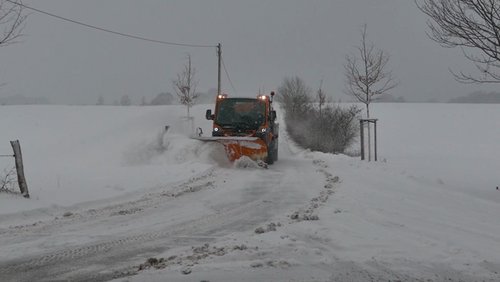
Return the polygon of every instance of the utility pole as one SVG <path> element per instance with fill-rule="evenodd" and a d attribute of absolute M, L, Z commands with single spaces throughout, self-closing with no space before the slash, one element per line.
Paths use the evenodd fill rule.
<path fill-rule="evenodd" d="M 217 95 L 221 95 L 221 63 L 222 57 L 221 43 L 218 43 L 217 47 L 218 65 L 218 82 Z"/>

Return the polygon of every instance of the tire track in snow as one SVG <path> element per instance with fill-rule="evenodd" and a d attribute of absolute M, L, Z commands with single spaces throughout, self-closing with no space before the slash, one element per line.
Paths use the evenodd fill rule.
<path fill-rule="evenodd" d="M 115 258 L 122 263 L 128 258 L 154 250 L 159 251 L 165 248 L 176 246 L 204 243 L 214 240 L 214 236 L 223 236 L 229 233 L 247 230 L 259 223 L 266 220 L 274 214 L 269 212 L 272 201 L 263 201 L 267 196 L 280 181 L 283 174 L 275 173 L 274 177 L 264 178 L 274 172 L 262 170 L 259 180 L 246 184 L 245 192 L 239 202 L 227 203 L 219 209 L 204 214 L 197 218 L 176 223 L 160 231 L 141 233 L 110 240 L 102 240 L 97 242 L 69 248 L 64 248 L 54 251 L 49 251 L 38 255 L 11 260 L 0 264 L 0 276 L 6 281 L 26 281 L 39 280 L 41 273 L 52 279 L 66 275 L 77 275 L 69 280 L 76 280 L 79 276 L 84 280 L 89 278 L 90 272 L 71 274 L 81 266 L 90 265 L 101 265 L 101 269 L 114 268 L 109 259 Z M 186 181 L 172 190 L 177 193 L 166 195 L 172 199 L 185 195 L 190 191 L 196 192 L 201 190 L 192 189 L 193 186 L 208 184 L 214 181 L 216 171 L 211 171 L 205 175 Z M 139 206 L 150 205 L 154 198 L 150 201 L 135 201 L 123 205 L 130 208 Z M 93 221 L 94 217 L 78 217 L 67 223 L 77 226 L 84 221 Z M 110 215 L 110 207 L 95 211 L 95 215 Z M 109 271 L 100 278 L 93 276 L 93 280 L 100 280 L 110 276 Z M 157 198 L 157 204 L 164 203 L 164 199 Z M 235 171 L 244 175 L 245 171 Z M 57 229 L 61 226 L 55 225 L 53 229 Z M 235 174 L 233 169 L 229 174 Z M 18 277 L 21 272 L 23 277 Z"/>
<path fill-rule="evenodd" d="M 291 219 L 298 222 L 302 221 L 313 220 L 320 220 L 316 212 L 321 206 L 327 202 L 330 196 L 335 193 L 335 184 L 339 183 L 339 179 L 338 176 L 334 176 L 326 170 L 328 166 L 323 160 L 313 159 L 313 166 L 318 167 L 317 172 L 321 173 L 325 177 L 325 181 L 324 190 L 321 190 L 318 196 L 311 199 L 307 207 L 293 212 L 290 216 Z"/>
<path fill-rule="evenodd" d="M 192 192 L 201 191 L 203 187 L 208 188 L 212 187 L 216 172 L 214 167 L 181 183 L 166 191 L 151 193 L 134 201 L 130 201 L 87 211 L 61 220 L 56 220 L 46 223 L 40 223 L 13 228 L 3 233 L 0 242 L 7 245 L 10 240 L 22 241 L 22 236 L 26 236 L 26 242 L 35 235 L 48 236 L 60 233 L 62 229 L 77 228 L 83 224 L 98 221 L 103 217 L 107 218 L 118 215 L 120 211 L 129 210 L 139 210 L 143 212 L 148 209 L 158 208 L 169 203 L 168 199 L 176 198 Z M 166 231 L 143 233 L 112 240 L 104 240 L 99 242 L 71 248 L 60 247 L 60 250 L 46 252 L 27 258 L 21 258 L 8 261 L 4 263 L 0 262 L 0 273 L 2 278 L 11 276 L 15 278 L 18 273 L 26 273 L 42 267 L 56 266 L 62 262 L 88 257 L 94 254 L 107 252 L 121 246 L 130 246 L 135 243 L 156 241 L 163 238 L 170 238 L 176 234 L 190 233 L 183 225 L 197 226 L 205 222 L 209 222 L 221 215 L 211 214 L 192 221 L 181 223 Z M 122 212 L 123 217 L 131 214 Z M 197 241 L 206 239 L 201 236 Z"/>
<path fill-rule="evenodd" d="M 38 221 L 31 224 L 27 224 L 18 226 L 12 226 L 6 229 L 0 231 L 0 236 L 2 239 L 9 235 L 17 237 L 24 234 L 31 234 L 36 233 L 40 234 L 47 233 L 52 233 L 55 228 L 72 224 L 81 224 L 88 221 L 93 221 L 100 217 L 121 215 L 130 214 L 147 210 L 164 203 L 166 197 L 177 197 L 190 192 L 195 192 L 207 187 L 211 187 L 213 183 L 212 179 L 216 178 L 216 167 L 212 167 L 207 170 L 179 183 L 165 187 L 158 192 L 151 192 L 141 196 L 139 199 L 117 203 L 95 209 L 93 208 L 82 211 L 68 212 L 50 221 Z"/>

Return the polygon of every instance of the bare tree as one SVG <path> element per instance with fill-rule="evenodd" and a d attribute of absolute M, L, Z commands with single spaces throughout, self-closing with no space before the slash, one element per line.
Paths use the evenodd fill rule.
<path fill-rule="evenodd" d="M 24 14 L 21 0 L 0 0 L 0 29 L 3 31 L 0 35 L 0 46 L 5 46 L 9 44 L 15 43 L 17 39 L 21 36 L 21 33 L 25 25 L 25 21 L 28 16 Z"/>
<path fill-rule="evenodd" d="M 0 0 L 0 28 L 2 31 L 0 35 L 0 47 L 15 43 L 20 36 L 22 31 L 25 26 L 25 21 L 27 17 L 23 11 L 23 6 L 21 0 Z M 15 181 L 15 168 L 8 170 L 4 170 L 4 174 L 0 176 L 0 192 L 5 191 L 9 191 L 10 187 Z M 1 87 L 6 83 L 1 83 L 0 86 Z"/>
<path fill-rule="evenodd" d="M 303 80 L 300 77 L 297 76 L 293 77 L 286 77 L 283 81 L 278 90 L 277 100 L 282 104 L 284 108 L 286 113 L 290 115 L 290 118 L 300 118 L 308 112 L 310 108 L 311 96 L 312 89 L 307 86 Z"/>
<path fill-rule="evenodd" d="M 359 101 L 365 104 L 366 108 L 366 116 L 370 119 L 370 114 L 369 105 L 374 99 L 396 87 L 398 83 L 393 77 L 391 71 L 386 69 L 390 56 L 384 51 L 375 48 L 375 45 L 367 40 L 367 25 L 364 23 L 361 34 L 361 44 L 356 47 L 357 54 L 347 55 L 344 67 L 345 73 L 346 88 L 345 93 L 353 96 Z M 368 157 L 371 161 L 371 131 L 369 123 L 368 126 Z"/>
<path fill-rule="evenodd" d="M 322 113 L 322 107 L 325 105 L 326 101 L 326 95 L 324 91 L 322 89 L 323 79 L 322 81 L 321 79 L 319 88 L 316 94 L 317 94 L 317 97 L 319 109 L 319 114 L 321 117 Z"/>
<path fill-rule="evenodd" d="M 0 192 L 12 192 L 15 185 L 17 183 L 16 178 L 16 174 L 15 167 L 8 169 L 4 169 L 3 173 L 4 174 L 0 176 Z"/>
<path fill-rule="evenodd" d="M 104 98 L 101 94 L 98 98 L 96 105 L 104 105 Z"/>
<path fill-rule="evenodd" d="M 131 100 L 129 96 L 127 95 L 123 95 L 120 100 L 120 105 L 123 106 L 130 106 L 131 104 Z"/>
<path fill-rule="evenodd" d="M 367 40 L 367 25 L 364 23 L 362 30 L 361 44 L 356 47 L 357 54 L 346 55 L 346 62 L 344 66 L 345 74 L 346 94 L 354 96 L 359 101 L 366 105 L 367 118 L 370 118 L 369 106 L 376 96 L 386 93 L 397 86 L 398 82 L 393 77 L 391 71 L 387 70 L 387 66 L 390 56 L 384 51 L 375 48 L 375 45 Z"/>
<path fill-rule="evenodd" d="M 159 93 L 156 97 L 151 100 L 150 104 L 153 105 L 170 105 L 174 99 L 174 97 L 171 93 L 165 92 L 161 92 L 163 93 Z"/>
<path fill-rule="evenodd" d="M 421 11 L 431 18 L 427 23 L 430 29 L 429 37 L 441 45 L 449 48 L 460 47 L 467 59 L 473 62 L 479 73 L 475 74 L 467 74 L 462 71 L 458 73 L 451 71 L 457 80 L 466 83 L 500 83 L 500 2 L 497 0 L 414 0 Z"/>
<path fill-rule="evenodd" d="M 179 99 L 180 103 L 187 107 L 187 117 L 190 118 L 190 108 L 194 105 L 196 98 L 200 95 L 196 92 L 196 88 L 198 83 L 195 79 L 195 75 L 196 71 L 191 62 L 191 56 L 188 54 L 187 58 L 188 62 L 184 65 L 184 69 L 179 73 L 177 74 L 177 78 L 173 80 L 173 88 Z"/>

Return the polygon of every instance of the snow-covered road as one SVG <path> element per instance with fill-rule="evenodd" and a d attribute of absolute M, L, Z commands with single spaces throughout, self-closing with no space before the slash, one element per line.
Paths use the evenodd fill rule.
<path fill-rule="evenodd" d="M 246 163 L 242 162 L 234 167 L 226 168 L 215 165 L 185 180 L 116 199 L 109 199 L 110 203 L 89 203 L 71 208 L 60 216 L 23 225 L 0 229 L 0 243 L 2 250 L 0 257 L 0 275 L 3 281 L 45 281 L 59 280 L 82 281 L 104 281 L 137 271 L 139 264 L 170 249 L 216 243 L 222 237 L 239 233 L 252 235 L 256 228 L 274 222 L 284 224 L 295 211 L 299 220 L 306 213 L 313 215 L 316 208 L 308 206 L 311 199 L 320 194 L 326 175 L 317 171 L 311 160 L 289 159 L 285 157 L 280 163 L 270 169 L 263 169 L 256 167 L 245 167 Z"/>
<path fill-rule="evenodd" d="M 184 109 L 180 107 L 7 107 L 0 112 L 0 130 L 7 140 L 20 139 L 26 161 L 26 169 L 32 200 L 0 192 L 0 281 L 202 281 L 499 281 L 500 274 L 500 193 L 493 188 L 500 157 L 500 130 L 492 131 L 489 117 L 500 110 L 487 107 L 475 109 L 473 133 L 461 134 L 463 128 L 442 129 L 441 125 L 461 117 L 462 108 L 428 105 L 377 105 L 382 122 L 381 135 L 382 163 L 368 163 L 349 157 L 310 152 L 297 148 L 282 129 L 280 140 L 280 160 L 268 169 L 262 169 L 245 160 L 231 165 L 223 158 L 221 145 L 191 140 L 184 134 L 191 126 L 178 119 Z M 202 119 L 204 106 L 196 106 L 196 123 L 208 133 L 210 124 Z M 482 136 L 481 146 L 474 147 L 474 152 L 463 151 L 475 137 Z M 414 131 L 422 120 L 421 111 L 427 112 L 428 124 Z M 448 137 L 458 136 L 453 145 L 443 147 Z M 390 117 L 403 115 L 407 118 L 404 124 Z M 166 122 L 172 126 L 166 134 L 161 130 Z M 8 149 L 8 143 L 0 145 L 0 154 Z M 15 119 L 18 127 L 9 126 Z M 472 158 L 482 162 L 466 162 Z M 465 175 L 464 168 L 472 172 Z"/>

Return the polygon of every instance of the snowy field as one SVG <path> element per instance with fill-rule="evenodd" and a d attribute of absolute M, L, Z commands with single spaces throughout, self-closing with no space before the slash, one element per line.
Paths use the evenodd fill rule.
<path fill-rule="evenodd" d="M 379 119 L 379 162 L 363 162 L 356 158 L 312 152 L 298 148 L 288 139 L 281 121 L 279 161 L 267 169 L 252 167 L 250 163 L 228 164 L 219 145 L 188 139 L 193 126 L 183 118 L 186 110 L 180 106 L 135 107 L 81 106 L 0 106 L 0 154 L 11 154 L 10 140 L 20 139 L 31 200 L 7 193 L 0 193 L 0 281 L 259 281 L 500 281 L 500 191 L 495 188 L 500 185 L 500 105 L 420 104 L 372 104 L 372 116 Z M 190 111 L 195 114 L 194 125 L 209 133 L 211 124 L 202 117 L 209 105 L 198 105 Z M 12 158 L 0 158 L 0 169 L 12 167 Z M 168 132 L 164 132 L 165 125 L 170 125 Z"/>

